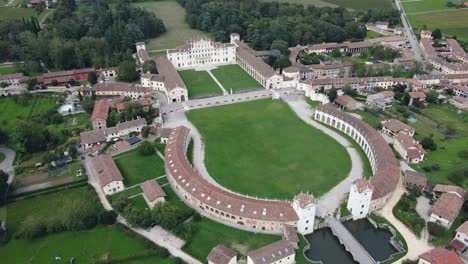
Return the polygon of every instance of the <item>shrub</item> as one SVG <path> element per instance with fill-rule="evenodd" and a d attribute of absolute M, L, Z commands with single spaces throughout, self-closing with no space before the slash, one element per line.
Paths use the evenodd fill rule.
<path fill-rule="evenodd" d="M 448 179 L 458 185 L 463 185 L 464 181 L 468 178 L 468 166 L 466 167 L 464 167 L 458 168 L 450 172 L 448 176 Z"/>
<path fill-rule="evenodd" d="M 138 152 L 142 155 L 145 156 L 149 156 L 155 153 L 155 151 L 153 147 L 150 142 L 146 141 L 143 141 L 138 148 Z"/>
<path fill-rule="evenodd" d="M 431 165 L 431 169 L 435 171 L 441 170 L 440 169 L 440 165 L 436 163 L 435 163 Z"/>
<path fill-rule="evenodd" d="M 427 172 L 430 172 L 432 170 L 431 166 L 426 165 L 422 167 L 423 170 Z"/>
<path fill-rule="evenodd" d="M 466 159 L 468 159 L 468 150 L 464 149 L 466 150 L 462 150 L 458 152 L 458 156 L 461 158 Z"/>
<path fill-rule="evenodd" d="M 444 233 L 448 231 L 445 228 L 438 224 L 432 222 L 428 222 L 428 232 L 433 236 L 438 237 L 443 236 Z"/>
<path fill-rule="evenodd" d="M 180 258 L 176 257 L 172 259 L 172 263 L 175 264 L 185 264 L 185 262 Z"/>
<path fill-rule="evenodd" d="M 430 137 L 426 137 L 421 141 L 421 145 L 422 145 L 424 149 L 428 150 L 432 150 L 433 151 L 437 149 L 437 146 L 433 139 Z"/>

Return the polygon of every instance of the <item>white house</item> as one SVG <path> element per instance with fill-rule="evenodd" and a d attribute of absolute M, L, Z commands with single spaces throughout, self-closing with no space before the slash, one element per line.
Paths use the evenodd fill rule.
<path fill-rule="evenodd" d="M 394 145 L 393 143 L 394 148 L 400 155 L 403 159 L 409 163 L 418 163 L 423 161 L 426 152 L 423 148 L 417 141 L 407 134 L 401 131 L 395 135 Z"/>
<path fill-rule="evenodd" d="M 357 179 L 352 183 L 350 187 L 350 191 L 347 205 L 347 209 L 351 212 L 353 219 L 354 220 L 365 218 L 368 214 L 370 210 L 371 201 L 373 190 L 373 186 L 369 181 L 362 179 Z"/>
<path fill-rule="evenodd" d="M 97 176 L 98 182 L 103 191 L 105 195 L 110 195 L 124 190 L 123 178 L 121 174 L 113 160 L 111 156 L 107 155 L 103 155 L 92 159 L 91 163 L 96 176 Z"/>
<path fill-rule="evenodd" d="M 226 43 L 214 42 L 206 37 L 197 37 L 190 40 L 188 44 L 176 47 L 175 49 L 168 50 L 167 56 L 176 69 L 182 69 L 193 68 L 206 65 L 212 66 L 235 63 L 236 59 L 236 46 L 231 43 Z"/>
<path fill-rule="evenodd" d="M 160 142 L 164 144 L 166 144 L 169 138 L 170 132 L 171 134 L 171 129 L 169 128 L 163 128 L 161 131 Z"/>
<path fill-rule="evenodd" d="M 165 200 L 166 195 L 164 191 L 161 187 L 157 182 L 156 180 L 148 180 L 141 184 L 140 187 L 141 188 L 143 192 L 143 196 L 147 204 L 150 208 L 153 208 L 157 203 L 164 202 Z"/>
<path fill-rule="evenodd" d="M 219 244 L 211 250 L 208 256 L 207 255 L 207 260 L 208 264 L 237 264 L 237 253 L 233 250 L 227 247 L 222 244 Z"/>
<path fill-rule="evenodd" d="M 459 242 L 463 243 L 465 248 L 468 247 L 468 221 L 466 221 L 456 229 L 456 233 L 457 232 L 454 238 L 454 240 L 458 240 Z"/>
<path fill-rule="evenodd" d="M 296 227 L 298 232 L 304 235 L 307 234 L 312 233 L 314 229 L 314 224 L 316 208 L 316 203 L 314 198 L 311 194 L 301 193 L 294 197 L 294 200 L 292 205 L 294 209 L 299 217 Z"/>
<path fill-rule="evenodd" d="M 449 229 L 457 217 L 463 205 L 464 199 L 458 193 L 454 192 L 448 192 L 442 194 L 436 202 L 431 209 L 428 221 L 436 223 L 448 229 Z"/>
<path fill-rule="evenodd" d="M 295 250 L 291 242 L 285 240 L 281 240 L 268 245 L 267 245 L 256 250 L 252 251 L 247 254 L 247 264 L 291 264 L 295 263 Z"/>
<path fill-rule="evenodd" d="M 387 22 L 379 21 L 378 20 L 375 24 L 376 27 L 383 30 L 387 30 L 389 25 L 389 23 Z"/>

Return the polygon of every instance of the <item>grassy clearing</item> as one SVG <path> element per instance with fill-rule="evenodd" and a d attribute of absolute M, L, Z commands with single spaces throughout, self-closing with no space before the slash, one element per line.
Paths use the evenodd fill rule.
<path fill-rule="evenodd" d="M 157 50 L 175 48 L 175 46 L 184 44 L 191 38 L 197 36 L 206 35 L 206 33 L 198 30 L 191 29 L 185 21 L 185 17 L 186 13 L 184 8 L 176 1 L 152 1 L 150 2 L 142 2 L 134 3 L 133 5 L 155 13 L 159 18 L 163 20 L 167 30 L 167 32 L 160 36 L 154 39 L 151 39 L 147 45 L 147 50 Z"/>
<path fill-rule="evenodd" d="M 326 1 L 318 0 L 261 0 L 259 1 L 268 2 L 272 2 L 287 3 L 285 2 L 292 4 L 301 4 L 306 6 L 309 5 L 313 5 L 319 7 L 337 7 L 337 6 L 333 4 Z"/>
<path fill-rule="evenodd" d="M 373 127 L 376 128 L 380 125 L 380 118 L 374 115 L 367 111 L 361 110 L 355 110 L 349 112 L 355 113 L 362 117 L 363 122 L 364 121 Z"/>
<path fill-rule="evenodd" d="M 402 2 L 404 9 L 407 14 L 423 12 L 448 10 L 455 9 L 452 7 L 447 7 L 446 3 L 448 2 L 445 0 L 422 0 L 420 1 L 402 1 Z M 460 1 L 454 0 L 453 3 L 457 3 L 462 1 Z"/>
<path fill-rule="evenodd" d="M 184 246 L 184 250 L 191 255 L 200 260 L 205 261 L 207 256 L 213 247 L 221 243 L 235 250 L 244 255 L 249 251 L 253 250 L 271 243 L 275 241 L 280 240 L 279 236 L 260 234 L 253 234 L 250 232 L 240 230 L 232 228 L 205 218 L 204 217 L 201 221 L 193 223 L 196 225 L 197 231 L 193 236 L 190 242 Z"/>
<path fill-rule="evenodd" d="M 306 97 L 306 102 L 313 108 L 315 108 L 319 106 L 320 104 L 321 106 L 321 102 L 319 101 L 314 101 Z"/>
<path fill-rule="evenodd" d="M 366 38 L 375 38 L 382 37 L 385 36 L 381 34 L 373 31 L 369 31 L 369 29 L 366 34 Z"/>
<path fill-rule="evenodd" d="M 119 226 L 99 226 L 90 230 L 73 232 L 63 232 L 32 240 L 13 240 L 4 246 L 0 248 L 0 258 L 6 260 L 10 263 L 35 263 L 39 264 L 54 263 L 69 263 L 69 257 L 75 257 L 75 263 L 96 263 L 109 255 L 113 260 L 150 253 L 150 250 L 143 243 L 127 230 Z M 158 257 L 152 256 L 124 263 L 131 263 L 148 264 L 152 263 L 165 264 L 172 263 L 170 258 L 162 259 Z M 63 258 L 59 260 L 53 260 L 54 255 Z"/>
<path fill-rule="evenodd" d="M 441 105 L 432 105 L 428 107 L 421 110 L 424 115 L 436 121 L 442 126 L 446 128 L 451 128 L 455 129 L 456 133 L 462 135 L 468 136 L 468 112 L 464 112 L 458 113 L 458 109 L 453 106 L 449 104 L 443 104 Z"/>
<path fill-rule="evenodd" d="M 160 50 L 158 51 L 150 51 L 148 52 L 150 57 L 151 55 L 152 57 L 157 56 L 165 55 L 167 54 L 167 50 Z"/>
<path fill-rule="evenodd" d="M 148 156 L 144 156 L 139 153 L 137 148 L 132 150 L 118 155 L 113 158 L 124 179 L 124 183 L 127 187 L 144 182 L 145 181 L 159 176 L 164 175 L 164 164 L 160 157 L 155 154 Z"/>
<path fill-rule="evenodd" d="M 11 7 L 1 6 L 0 9 L 0 20 L 20 20 L 23 18 L 28 19 L 32 16 L 38 16 L 37 12 L 32 8 L 27 8 Z"/>
<path fill-rule="evenodd" d="M 294 195 L 302 191 L 308 191 L 318 196 L 324 193 L 346 177 L 351 167 L 351 161 L 345 149 L 337 142 L 325 134 L 301 121 L 284 101 L 274 101 L 266 99 L 252 102 L 216 107 L 192 111 L 187 113 L 189 120 L 197 127 L 204 138 L 206 153 L 205 160 L 209 173 L 222 185 L 231 190 L 254 196 L 286 199 L 291 199 Z"/>
<path fill-rule="evenodd" d="M 229 93 L 231 89 L 235 92 L 235 91 L 251 89 L 262 88 L 262 85 L 260 84 L 252 77 L 239 66 L 240 65 L 234 64 L 236 65 L 231 65 L 221 66 L 211 71 L 216 78 Z"/>
<path fill-rule="evenodd" d="M 455 36 L 459 39 L 464 41 L 468 41 L 468 9 L 460 9 L 458 10 L 426 13 L 420 14 L 412 14 L 408 15 L 411 24 L 416 32 L 420 30 L 423 25 L 427 25 L 428 30 L 433 30 L 439 28 L 443 34 L 450 37 Z"/>
<path fill-rule="evenodd" d="M 365 10 L 370 9 L 388 9 L 392 8 L 392 3 L 394 3 L 390 0 L 361 0 L 363 1 L 355 0 L 326 0 L 326 2 L 342 7 L 354 9 L 361 9 Z"/>
<path fill-rule="evenodd" d="M 213 95 L 218 95 L 222 94 L 222 90 L 211 77 L 208 72 L 204 71 L 186 70 L 178 72 L 187 87 L 188 91 L 189 98 L 199 97 Z"/>
<path fill-rule="evenodd" d="M 0 74 L 8 74 L 15 73 L 17 71 L 15 67 L 0 67 Z"/>

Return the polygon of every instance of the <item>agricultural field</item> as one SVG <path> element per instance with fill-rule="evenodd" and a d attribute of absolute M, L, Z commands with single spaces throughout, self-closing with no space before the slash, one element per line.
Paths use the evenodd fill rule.
<path fill-rule="evenodd" d="M 192 29 L 189 26 L 185 21 L 185 9 L 176 1 L 151 1 L 149 2 L 142 2 L 134 3 L 133 5 L 155 13 L 160 19 L 162 19 L 166 27 L 167 32 L 156 38 L 150 40 L 146 47 L 148 51 L 174 48 L 178 45 L 185 44 L 191 37 L 206 35 L 206 33 L 198 30 Z"/>
<path fill-rule="evenodd" d="M 256 234 L 254 235 L 250 232 L 244 231 L 229 227 L 206 218 L 194 223 L 197 230 L 188 244 L 185 245 L 183 249 L 188 253 L 201 261 L 205 261 L 207 256 L 213 247 L 221 243 L 235 250 L 244 255 L 249 251 L 256 249 L 281 239 L 279 236 L 262 234 Z"/>
<path fill-rule="evenodd" d="M 266 99 L 257 101 L 191 111 L 187 113 L 188 118 L 199 130 L 204 139 L 206 155 L 205 162 L 208 170 L 213 178 L 228 189 L 252 196 L 286 199 L 290 199 L 301 191 L 308 191 L 319 197 L 347 176 L 351 167 L 351 160 L 344 148 L 337 142 L 325 134 L 301 121 L 285 102 Z"/>
<path fill-rule="evenodd" d="M 406 13 L 408 14 L 417 13 L 430 12 L 435 11 L 454 10 L 454 8 L 452 7 L 447 7 L 447 0 L 416 0 L 418 1 L 412 0 L 405 0 L 407 1 L 402 1 L 402 4 Z M 451 2 L 456 3 L 460 1 L 454 0 Z"/>
<path fill-rule="evenodd" d="M 188 89 L 189 98 L 194 98 L 207 96 L 218 95 L 222 95 L 222 90 L 211 77 L 207 71 L 184 70 L 178 72 Z"/>
<path fill-rule="evenodd" d="M 98 263 L 103 260 L 107 259 L 116 260 L 136 256 L 141 256 L 152 252 L 145 244 L 133 234 L 121 226 L 112 225 L 110 226 L 98 226 L 92 229 L 84 231 L 64 232 L 59 233 L 32 240 L 12 240 L 2 247 L 0 247 L 0 259 L 8 260 L 11 263 L 35 263 L 39 264 L 58 263 L 69 263 L 69 258 L 73 257 L 76 263 Z M 173 261 L 169 258 L 162 258 L 155 256 L 148 256 L 135 259 L 136 260 L 125 262 L 131 264 L 148 264 L 152 263 L 165 264 L 169 264 Z M 58 256 L 62 259 L 53 260 L 53 256 Z"/>
<path fill-rule="evenodd" d="M 159 156 L 155 154 L 148 156 L 144 156 L 139 153 L 137 148 L 132 150 L 118 155 L 113 158 L 124 179 L 124 183 L 126 187 L 129 187 L 143 182 L 147 180 L 152 179 L 165 174 L 164 163 Z"/>
<path fill-rule="evenodd" d="M 416 32 L 420 31 L 424 24 L 430 30 L 440 29 L 442 33 L 446 36 L 451 37 L 456 36 L 459 40 L 468 41 L 468 9 L 460 9 L 456 10 L 450 10 L 438 12 L 423 13 L 415 14 L 407 14 L 411 24 Z"/>
<path fill-rule="evenodd" d="M 0 9 L 0 20 L 22 20 L 22 18 L 28 19 L 32 16 L 38 16 L 37 11 L 36 13 L 35 9 L 30 8 L 26 8 L 12 7 L 1 6 Z M 39 16 L 38 19 L 39 21 Z"/>
<path fill-rule="evenodd" d="M 159 50 L 157 51 L 150 51 L 148 52 L 149 56 L 153 57 L 158 56 L 165 55 L 167 54 L 167 50 Z"/>
<path fill-rule="evenodd" d="M 261 84 L 260 84 L 237 64 L 232 65 L 228 65 L 217 67 L 216 69 L 210 70 L 215 77 L 221 84 L 229 93 L 232 89 L 234 93 L 237 91 L 262 88 Z"/>
<path fill-rule="evenodd" d="M 337 6 L 327 1 L 323 0 L 261 0 L 259 1 L 270 2 L 274 2 L 285 3 L 296 4 L 309 5 L 313 5 L 319 7 L 337 7 Z"/>
<path fill-rule="evenodd" d="M 326 2 L 331 3 L 338 6 L 353 9 L 357 9 L 355 10 L 362 9 L 366 10 L 369 9 L 388 9 L 392 8 L 393 4 L 393 0 L 365 0 L 361 1 L 357 0 L 326 0 Z"/>

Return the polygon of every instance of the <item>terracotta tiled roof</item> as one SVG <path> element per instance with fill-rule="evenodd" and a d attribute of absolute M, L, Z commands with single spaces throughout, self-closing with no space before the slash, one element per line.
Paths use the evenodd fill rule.
<path fill-rule="evenodd" d="M 353 184 L 359 192 L 361 192 L 368 189 L 373 189 L 373 187 L 370 181 L 362 179 L 358 179 L 354 181 Z"/>
<path fill-rule="evenodd" d="M 100 142 L 105 142 L 106 140 L 105 134 L 100 130 L 92 130 L 94 131 L 89 131 L 81 132 L 80 135 L 80 142 L 83 144 L 92 144 Z"/>
<path fill-rule="evenodd" d="M 94 170 L 98 179 L 100 186 L 103 187 L 110 183 L 114 181 L 123 181 L 123 177 L 118 169 L 111 156 L 107 155 L 103 155 L 92 159 L 91 162 Z"/>
<path fill-rule="evenodd" d="M 152 201 L 156 199 L 161 197 L 165 197 L 166 195 L 164 191 L 161 187 L 157 182 L 156 180 L 148 180 L 141 184 L 140 186 L 142 190 L 144 195 L 148 201 Z"/>
<path fill-rule="evenodd" d="M 284 240 L 278 241 L 250 252 L 246 255 L 252 259 L 254 264 L 268 264 L 272 263 L 291 255 L 296 253 L 293 246 L 290 241 Z"/>
<path fill-rule="evenodd" d="M 426 97 L 425 93 L 421 92 L 409 92 L 409 96 L 412 98 L 416 98 L 425 99 Z"/>
<path fill-rule="evenodd" d="M 20 79 L 24 77 L 24 74 L 22 73 L 13 73 L 9 74 L 0 74 L 0 80 L 16 79 Z"/>
<path fill-rule="evenodd" d="M 300 207 L 303 208 L 304 208 L 309 205 L 315 203 L 315 199 L 311 194 L 301 193 L 294 197 L 294 200 L 298 201 Z"/>
<path fill-rule="evenodd" d="M 468 221 L 466 221 L 456 229 L 457 232 L 462 233 L 466 235 L 468 235 Z"/>
<path fill-rule="evenodd" d="M 457 193 L 460 197 L 464 197 L 465 195 L 465 191 L 462 187 L 454 185 L 450 185 L 438 184 L 434 187 L 434 192 L 446 193 L 450 192 Z"/>
<path fill-rule="evenodd" d="M 357 101 L 350 96 L 348 95 L 344 95 L 336 98 L 335 103 L 341 105 L 345 107 L 347 107 L 354 104 L 358 103 Z"/>
<path fill-rule="evenodd" d="M 98 83 L 91 87 L 87 86 L 83 87 L 80 88 L 80 90 L 88 92 L 97 91 L 113 91 L 134 92 L 150 92 L 150 89 L 145 87 L 139 86 L 135 86 L 129 83 L 120 82 L 117 82 L 113 83 Z"/>
<path fill-rule="evenodd" d="M 449 250 L 442 247 L 437 247 L 433 249 L 421 255 L 420 254 L 420 258 L 432 264 L 463 264 L 463 262 L 458 255 L 454 252 Z"/>
<path fill-rule="evenodd" d="M 416 185 L 421 186 L 425 186 L 427 182 L 427 179 L 425 174 L 419 172 L 408 170 L 407 169 L 404 173 L 405 175 L 405 182 L 407 183 Z"/>
<path fill-rule="evenodd" d="M 458 215 L 463 204 L 464 200 L 455 194 L 451 193 L 443 193 L 433 206 L 431 210 L 431 213 L 441 217 L 450 221 L 454 221 L 455 219 Z"/>
<path fill-rule="evenodd" d="M 95 120 L 96 119 L 100 119 L 107 120 L 108 115 L 110 107 L 114 104 L 113 103 L 111 100 L 103 99 L 101 99 L 96 102 L 94 106 L 92 115 L 91 116 L 91 121 Z"/>
<path fill-rule="evenodd" d="M 208 262 L 211 262 L 215 264 L 228 264 L 232 258 L 236 257 L 237 253 L 233 250 L 227 247 L 222 244 L 218 245 L 212 249 L 207 257 Z"/>
<path fill-rule="evenodd" d="M 118 123 L 116 126 L 116 127 L 119 131 L 125 129 L 126 129 L 143 125 L 144 126 L 148 125 L 147 124 L 147 122 L 145 118 L 136 118 L 138 119 L 128 121 L 126 122 Z"/>
<path fill-rule="evenodd" d="M 289 225 L 284 225 L 284 232 L 283 230 L 284 239 L 292 242 L 296 242 L 296 243 L 300 242 L 299 235 L 298 237 L 297 231 L 295 226 Z"/>
<path fill-rule="evenodd" d="M 188 127 L 180 126 L 172 130 L 166 147 L 165 156 L 165 164 L 167 169 L 179 186 L 192 195 L 196 199 L 201 201 L 211 207 L 225 212 L 230 214 L 248 218 L 270 221 L 282 221 L 286 222 L 298 220 L 298 216 L 289 202 L 257 199 L 239 195 L 219 188 L 198 174 L 198 173 L 192 166 L 186 157 L 185 148 L 186 142 L 189 132 Z"/>
<path fill-rule="evenodd" d="M 163 76 L 164 78 L 164 82 L 167 90 L 170 91 L 176 88 L 179 88 L 186 89 L 186 86 L 173 65 L 169 60 L 166 55 L 162 56 L 159 56 L 154 59 L 156 63 L 156 67 L 158 71 L 159 75 Z"/>
<path fill-rule="evenodd" d="M 241 48 L 239 47 L 237 51 L 237 56 L 243 60 L 247 62 L 247 64 L 251 65 L 257 72 L 265 78 L 269 78 L 275 75 L 276 73 L 273 69 L 272 67 L 267 64 L 260 58 L 255 56 L 255 55 L 249 47 L 249 49 L 245 48 Z"/>

